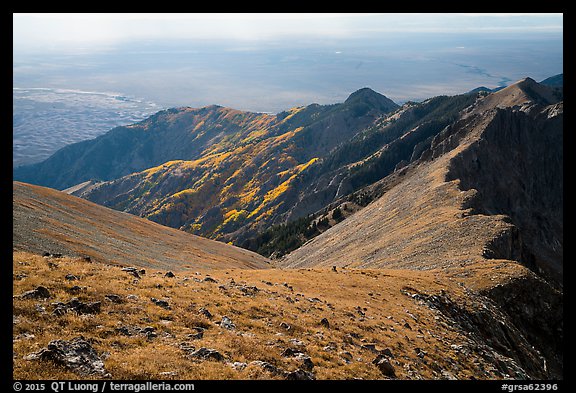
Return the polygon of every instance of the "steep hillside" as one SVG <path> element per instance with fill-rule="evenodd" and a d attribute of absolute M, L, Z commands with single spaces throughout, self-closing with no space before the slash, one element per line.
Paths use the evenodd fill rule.
<path fill-rule="evenodd" d="M 194 160 L 206 155 L 222 153 L 232 146 L 237 146 L 240 142 L 248 143 L 257 136 L 269 132 L 269 127 L 277 122 L 276 116 L 239 111 L 214 105 L 198 109 L 186 107 L 161 111 L 141 122 L 127 126 L 118 127 L 97 138 L 66 146 L 41 163 L 14 168 L 14 180 L 60 189 L 64 189 L 89 180 L 100 181 L 110 180 L 155 166 L 171 160 Z"/>
<path fill-rule="evenodd" d="M 324 105 L 313 104 L 305 107 L 294 108 L 276 115 L 246 112 L 214 105 L 202 108 L 175 108 L 162 111 L 141 122 L 127 126 L 118 127 L 97 138 L 67 146 L 42 163 L 14 168 L 14 180 L 60 189 L 64 189 L 89 180 L 102 181 L 111 180 L 174 160 L 195 160 L 229 152 L 240 147 L 256 145 L 267 138 L 282 136 L 294 145 L 292 155 L 300 162 L 321 155 L 352 135 L 383 114 L 395 110 L 398 106 L 387 98 L 369 89 L 361 89 L 342 104 Z"/>
<path fill-rule="evenodd" d="M 161 269 L 186 269 L 207 268 L 218 269 L 231 267 L 261 269 L 270 267 L 268 260 L 255 253 L 229 245 L 195 236 L 122 212 L 118 212 L 52 189 L 15 182 L 13 186 L 13 250 L 18 251 L 26 251 L 42 254 L 60 254 L 87 257 L 91 260 L 125 266 L 150 267 Z"/>
<path fill-rule="evenodd" d="M 286 267 L 323 266 L 383 267 L 427 269 L 481 262 L 486 256 L 518 260 L 560 283 L 562 274 L 562 194 L 563 187 L 562 144 L 562 103 L 547 106 L 549 89 L 530 80 L 524 80 L 505 89 L 487 96 L 463 112 L 460 119 L 435 136 L 430 145 L 415 162 L 397 172 L 394 177 L 403 177 L 380 198 L 292 253 L 279 263 Z"/>
<path fill-rule="evenodd" d="M 384 177 L 397 167 L 413 160 L 429 145 L 433 137 L 452 121 L 462 109 L 474 103 L 477 97 L 469 95 L 434 98 L 419 104 L 409 103 L 390 115 L 381 114 L 393 107 L 388 99 L 368 89 L 362 89 L 348 97 L 345 103 L 328 107 L 313 105 L 277 115 L 281 121 L 280 129 L 292 130 L 275 135 L 265 136 L 251 144 L 242 144 L 225 152 L 206 155 L 195 161 L 177 160 L 115 180 L 74 190 L 74 194 L 107 206 L 132 213 L 178 229 L 240 245 L 272 225 L 294 220 L 321 209 L 330 203 Z M 310 122 L 308 126 L 292 129 L 293 125 Z"/>
<path fill-rule="evenodd" d="M 190 159 L 175 159 L 167 153 L 162 156 L 167 160 L 159 165 L 110 181 L 85 183 L 69 188 L 72 193 L 100 204 L 147 218 L 161 224 L 224 241 L 236 240 L 247 233 L 255 233 L 275 221 L 285 219 L 279 215 L 291 208 L 302 187 L 302 176 L 322 157 L 398 106 L 385 97 L 366 88 L 353 93 L 344 103 L 327 106 L 313 105 L 297 108 L 278 114 L 272 122 L 270 115 L 264 115 L 271 123 L 260 124 L 257 131 L 253 122 L 247 122 L 249 128 L 237 126 L 237 130 L 200 148 L 194 144 L 197 153 L 189 154 Z M 178 134 L 193 126 L 183 114 L 177 111 L 172 115 L 177 119 L 166 125 L 167 133 Z M 215 118 L 212 123 L 196 124 L 197 132 L 214 133 L 219 124 Z M 159 119 L 154 122 L 156 129 L 163 128 Z M 93 155 L 87 151 L 86 163 Z M 217 111 L 232 111 L 220 107 Z M 162 141 L 156 140 L 160 147 L 164 145 Z M 145 122 L 133 127 L 144 127 Z"/>

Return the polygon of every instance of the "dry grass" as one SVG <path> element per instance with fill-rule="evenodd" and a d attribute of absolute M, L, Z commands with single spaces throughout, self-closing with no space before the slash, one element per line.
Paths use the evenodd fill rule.
<path fill-rule="evenodd" d="M 142 266 L 159 269 L 181 269 L 186 266 L 216 269 L 233 267 L 265 269 L 270 266 L 267 259 L 253 252 L 196 236 L 125 213 L 106 208 L 88 201 L 48 188 L 13 181 L 13 246 L 15 250 L 39 253 L 48 252 L 79 256 L 89 256 L 92 260 L 126 266 Z"/>
<path fill-rule="evenodd" d="M 296 349 L 307 354 L 314 364 L 313 370 L 317 379 L 385 379 L 372 361 L 377 355 L 368 348 L 371 343 L 378 350 L 389 349 L 394 355 L 393 364 L 399 379 L 443 379 L 446 371 L 459 378 L 494 378 L 490 365 L 479 355 L 473 353 L 464 357 L 450 346 L 463 343 L 468 339 L 457 329 L 452 327 L 435 311 L 403 293 L 406 288 L 419 288 L 420 292 L 431 294 L 445 291 L 454 299 L 463 299 L 467 296 L 460 282 L 484 275 L 482 268 L 461 278 L 456 270 L 450 275 L 438 271 L 376 270 L 340 269 L 336 272 L 326 269 L 207 270 L 176 272 L 176 278 L 164 277 L 165 271 L 147 270 L 139 281 L 118 267 L 69 258 L 50 258 L 16 251 L 13 262 L 13 291 L 17 295 L 41 285 L 49 289 L 52 298 L 45 300 L 13 299 L 14 379 L 72 379 L 81 377 L 59 366 L 41 361 L 24 360 L 25 356 L 44 348 L 52 340 L 84 336 L 104 359 L 105 366 L 114 379 L 283 379 L 249 362 L 263 360 L 287 372 L 300 368 L 299 359 L 281 356 L 286 347 Z M 101 312 L 95 315 L 77 315 L 71 312 L 59 317 L 52 315 L 53 301 L 65 302 L 74 297 L 86 302 L 102 301 Z M 183 344 L 197 348 L 203 347 L 217 349 L 224 357 L 224 361 L 191 359 L 183 348 Z M 153 327 L 157 336 L 149 339 L 142 335 L 124 336 L 117 328 L 122 327 Z M 233 331 L 217 325 L 227 315 L 237 327 Z M 167 310 L 152 303 L 151 298 L 169 301 L 171 309 Z M 106 294 L 115 294 L 124 299 L 120 304 L 106 300 Z M 195 326 L 205 328 L 202 339 L 189 338 L 196 332 Z M 231 365 L 235 362 L 248 363 L 244 369 L 236 369 Z M 79 293 L 70 294 L 70 288 L 77 285 L 84 289 Z M 198 312 L 202 307 L 210 311 L 212 319 Z M 74 281 L 65 280 L 67 273 L 81 278 Z M 416 347 L 427 352 L 424 358 L 418 357 Z M 329 321 L 330 327 L 319 324 L 323 317 Z M 208 275 L 218 282 L 203 281 Z M 505 264 L 506 276 L 513 268 Z"/>

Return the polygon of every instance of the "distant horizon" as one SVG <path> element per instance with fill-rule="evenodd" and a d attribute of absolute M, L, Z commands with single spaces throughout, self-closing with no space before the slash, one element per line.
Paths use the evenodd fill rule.
<path fill-rule="evenodd" d="M 314 103 L 322 105 L 342 102 L 353 92 L 366 86 L 400 104 L 410 101 L 418 102 L 435 96 L 461 94 L 482 86 L 492 89 L 528 77 L 538 81 L 563 73 L 563 14 L 513 14 L 446 14 L 306 14 L 215 14 L 13 14 L 13 121 L 14 159 L 37 160 L 67 144 L 96 136 L 131 119 L 141 119 L 156 109 L 218 105 L 251 112 L 274 113 Z"/>
<path fill-rule="evenodd" d="M 357 88 L 368 86 L 397 102 L 422 100 L 441 94 L 458 94 L 483 85 L 492 88 L 529 76 L 537 80 L 563 72 L 563 15 L 543 13 L 404 13 L 382 14 L 352 13 L 242 13 L 156 14 L 142 13 L 46 14 L 13 14 L 13 55 L 14 87 L 54 88 L 116 93 L 153 102 L 162 107 L 220 105 L 259 112 L 276 112 L 286 108 L 317 102 L 321 104 L 340 101 Z"/>

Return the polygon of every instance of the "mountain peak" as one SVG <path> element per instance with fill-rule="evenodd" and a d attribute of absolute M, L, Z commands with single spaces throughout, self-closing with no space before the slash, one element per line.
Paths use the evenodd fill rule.
<path fill-rule="evenodd" d="M 503 94 L 514 96 L 517 101 L 521 99 L 547 105 L 552 104 L 558 101 L 558 97 L 553 94 L 553 90 L 547 86 L 539 83 L 530 77 L 526 77 L 500 91 Z"/>
<path fill-rule="evenodd" d="M 346 100 L 345 103 L 356 100 L 357 99 L 368 99 L 375 98 L 377 99 L 386 98 L 385 96 L 375 91 L 368 87 L 364 87 L 352 93 L 349 96 Z"/>
<path fill-rule="evenodd" d="M 346 99 L 345 104 L 354 104 L 359 102 L 363 102 L 368 104 L 381 110 L 388 112 L 397 109 L 399 106 L 394 102 L 385 96 L 375 91 L 368 87 L 364 87 L 354 92 Z"/>
<path fill-rule="evenodd" d="M 491 108 L 504 108 L 516 106 L 522 106 L 528 104 L 539 104 L 548 105 L 556 103 L 562 99 L 556 94 L 552 88 L 537 82 L 529 76 L 501 89 L 493 92 L 482 99 L 478 104 L 472 113 L 478 113 Z"/>

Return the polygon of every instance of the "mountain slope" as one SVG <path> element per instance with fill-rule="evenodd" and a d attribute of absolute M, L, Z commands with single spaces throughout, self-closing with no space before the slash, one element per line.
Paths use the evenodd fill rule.
<path fill-rule="evenodd" d="M 267 138 L 283 135 L 287 139 L 297 136 L 293 139 L 296 159 L 301 160 L 310 159 L 330 149 L 382 114 L 397 109 L 397 105 L 385 97 L 368 89 L 355 93 L 344 103 L 324 106 L 315 104 L 304 107 L 294 108 L 276 115 L 246 112 L 214 105 L 202 108 L 178 108 L 161 111 L 141 122 L 127 126 L 118 127 L 97 138 L 67 146 L 42 163 L 14 168 L 14 180 L 62 189 L 90 180 L 103 181 L 111 180 L 174 160 L 195 160 L 227 152 L 241 146 L 253 145 Z"/>
<path fill-rule="evenodd" d="M 74 362 L 59 364 L 46 356 L 34 356 L 54 342 L 64 346 L 81 336 L 99 356 L 99 371 L 109 372 L 113 380 L 290 379 L 301 378 L 323 380 L 368 379 L 372 380 L 447 379 L 545 379 L 562 377 L 550 365 L 544 366 L 542 356 L 510 318 L 490 300 L 485 291 L 496 284 L 502 291 L 514 288 L 526 273 L 522 266 L 499 260 L 451 272 L 402 270 L 318 269 L 200 269 L 188 272 L 175 269 L 173 277 L 168 277 L 165 270 L 148 269 L 138 280 L 117 267 L 70 258 L 49 258 L 15 251 L 13 261 L 13 374 L 17 380 L 99 378 L 99 374 L 86 376 L 73 367 Z M 541 282 L 531 277 L 531 293 L 541 301 L 540 305 L 529 303 L 530 296 L 522 296 L 522 306 L 537 316 L 544 316 L 549 323 L 558 319 L 550 310 L 558 298 L 540 291 Z M 98 305 L 96 309 L 62 312 L 63 307 L 76 304 Z M 45 300 L 28 298 L 38 286 L 45 287 L 50 298 Z M 155 304 L 151 299 L 166 301 L 166 308 Z M 73 281 L 62 279 L 67 274 L 78 278 Z"/>
<path fill-rule="evenodd" d="M 135 124 L 118 127 L 94 139 L 66 146 L 41 163 L 14 168 L 14 180 L 60 189 L 64 189 L 89 180 L 103 181 L 113 179 L 152 167 L 171 160 L 194 160 L 206 155 L 222 153 L 231 146 L 235 146 L 242 141 L 249 142 L 252 135 L 264 133 L 272 123 L 276 123 L 276 116 L 239 111 L 214 105 L 200 109 L 188 108 L 169 109 L 159 112 L 145 120 Z"/>
<path fill-rule="evenodd" d="M 106 182 L 84 183 L 70 188 L 70 192 L 100 204 L 147 218 L 159 223 L 200 235 L 227 241 L 234 240 L 246 233 L 253 233 L 280 219 L 280 214 L 291 207 L 301 185 L 301 178 L 319 159 L 398 106 L 382 95 L 366 88 L 351 95 L 344 103 L 324 106 L 314 104 L 280 113 L 276 116 L 247 114 L 225 108 L 184 109 L 172 111 L 169 117 L 165 112 L 132 127 L 139 138 L 149 138 L 145 145 L 163 153 L 157 155 L 165 160 L 160 164 Z M 83 178 L 71 177 L 76 181 L 86 179 L 97 164 L 91 161 L 102 161 L 93 150 L 105 149 L 100 141 L 94 140 L 90 149 L 83 149 L 83 157 L 70 165 L 87 174 Z M 179 135 L 196 135 L 196 140 L 190 146 L 187 158 L 171 154 L 168 148 Z M 104 164 L 116 168 L 134 168 L 134 160 L 129 158 L 144 153 L 141 142 L 126 146 L 125 160 L 123 164 Z M 220 132 L 219 116 L 233 116 L 225 128 L 227 132 Z M 39 175 L 52 170 L 47 161 L 37 167 Z M 192 114 L 203 112 L 202 122 L 197 122 Z M 106 138 L 114 140 L 118 130 L 114 130 Z M 59 161 L 63 153 L 58 153 L 49 160 Z M 184 150 L 188 144 L 184 141 L 178 147 Z M 207 133 L 215 136 L 206 140 Z"/>
<path fill-rule="evenodd" d="M 96 261 L 129 266 L 150 267 L 160 269 L 227 268 L 231 267 L 261 269 L 270 267 L 268 260 L 255 253 L 242 249 L 175 230 L 129 214 L 112 210 L 64 193 L 51 189 L 18 182 L 13 182 L 13 249 L 17 251 L 84 256 Z"/>
<path fill-rule="evenodd" d="M 463 112 L 460 119 L 440 132 L 418 159 L 395 175 L 404 177 L 379 199 L 327 231 L 279 262 L 283 267 L 326 266 L 383 267 L 426 269 L 478 262 L 489 256 L 518 260 L 557 282 L 562 279 L 562 192 L 563 188 L 562 145 L 562 103 L 550 105 L 550 90 L 530 80 L 524 80 L 485 97 Z"/>
<path fill-rule="evenodd" d="M 434 98 L 420 104 L 408 104 L 390 114 L 381 113 L 394 107 L 388 99 L 368 89 L 362 89 L 348 97 L 345 103 L 327 107 L 315 105 L 280 114 L 281 128 L 290 131 L 264 137 L 252 144 L 239 146 L 221 154 L 206 155 L 199 160 L 187 161 L 177 160 L 115 180 L 81 189 L 74 194 L 101 204 L 148 218 L 157 222 L 205 236 L 241 244 L 272 224 L 277 224 L 303 217 L 320 209 L 333 201 L 381 178 L 392 172 L 400 163 L 409 161 L 428 146 L 433 137 L 452 121 L 458 112 L 475 101 L 476 97 L 468 95 Z M 291 128 L 306 121 L 310 124 L 304 127 Z"/>
<path fill-rule="evenodd" d="M 510 286 L 494 285 L 486 290 L 492 300 L 501 307 L 545 357 L 548 367 L 562 373 L 563 211 L 563 102 L 549 102 L 549 90 L 530 81 L 521 82 L 487 96 L 462 112 L 460 118 L 434 137 L 429 148 L 421 153 L 420 158 L 383 179 L 383 195 L 284 257 L 274 262 L 283 268 L 317 268 L 321 267 L 399 269 L 451 272 L 462 269 L 458 277 L 469 277 L 475 265 L 491 264 L 494 259 L 521 263 L 542 278 L 536 287 L 529 274 Z M 539 317 L 528 305 L 555 304 Z M 549 303 L 540 300 L 549 295 L 557 300 Z"/>

